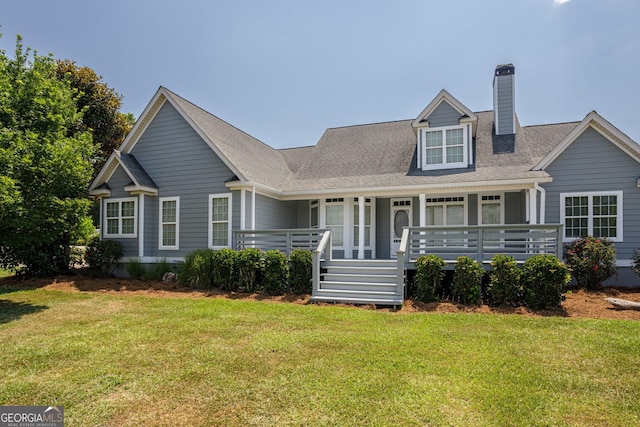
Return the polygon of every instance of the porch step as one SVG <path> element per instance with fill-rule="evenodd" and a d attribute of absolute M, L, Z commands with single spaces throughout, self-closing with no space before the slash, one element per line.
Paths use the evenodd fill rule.
<path fill-rule="evenodd" d="M 397 286 L 397 265 L 395 260 L 331 260 L 321 263 L 320 283 L 310 299 L 314 301 L 337 302 L 359 304 L 394 305 L 402 305 L 404 289 L 399 292 Z"/>

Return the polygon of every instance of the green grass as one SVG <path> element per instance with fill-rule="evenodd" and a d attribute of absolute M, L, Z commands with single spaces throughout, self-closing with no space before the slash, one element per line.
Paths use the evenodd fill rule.
<path fill-rule="evenodd" d="M 0 278 L 4 278 L 6 277 L 13 276 L 15 273 L 11 271 L 5 270 L 1 268 L 0 269 Z"/>
<path fill-rule="evenodd" d="M 329 306 L 278 304 L 220 299 L 181 299 L 43 290 L 5 290 L 0 296 L 0 405 L 64 405 L 67 426 L 254 425 L 452 425 L 459 426 L 540 425 L 627 426 L 640 424 L 640 322 L 470 314 L 399 314 Z"/>

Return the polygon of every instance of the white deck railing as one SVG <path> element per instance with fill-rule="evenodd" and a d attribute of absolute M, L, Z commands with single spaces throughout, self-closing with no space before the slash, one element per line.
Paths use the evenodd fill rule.
<path fill-rule="evenodd" d="M 477 261 L 484 263 L 489 263 L 495 254 L 502 254 L 513 257 L 519 262 L 523 262 L 530 257 L 536 254 L 552 254 L 562 259 L 562 224 L 544 224 L 538 225 L 521 224 L 517 225 L 467 226 L 452 227 L 448 226 L 416 227 L 405 227 L 398 257 L 398 262 L 413 263 L 420 256 L 430 254 L 437 255 L 449 263 L 453 263 L 457 257 L 465 255 Z"/>
<path fill-rule="evenodd" d="M 316 295 L 318 291 L 320 283 L 321 265 L 321 259 L 332 260 L 332 235 L 331 230 L 325 230 L 316 248 L 312 252 L 312 295 Z"/>

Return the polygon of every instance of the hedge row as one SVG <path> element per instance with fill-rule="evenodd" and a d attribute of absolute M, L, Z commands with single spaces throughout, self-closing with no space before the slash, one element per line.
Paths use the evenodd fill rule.
<path fill-rule="evenodd" d="M 312 267 L 312 255 L 310 251 L 299 249 L 293 250 L 288 260 L 285 254 L 276 250 L 262 252 L 258 249 L 247 248 L 238 251 L 230 249 L 213 250 L 209 249 L 198 249 L 188 254 L 179 270 L 178 279 L 184 285 L 199 288 L 207 288 L 216 287 L 228 291 L 263 292 L 270 295 L 278 295 L 288 292 L 300 294 L 311 293 Z"/>
<path fill-rule="evenodd" d="M 468 257 L 462 256 L 457 258 L 450 288 L 445 287 L 443 281 L 446 263 L 440 258 L 434 255 L 428 255 L 418 258 L 416 262 L 416 274 L 414 278 L 417 299 L 427 303 L 443 298 L 467 304 L 478 304 L 484 301 L 491 305 L 502 305 L 525 306 L 535 309 L 544 309 L 556 307 L 562 302 L 570 277 L 568 267 L 555 256 L 541 254 L 529 258 L 520 269 L 514 258 L 503 255 L 495 255 L 491 262 L 492 269 L 488 274 L 488 282 L 482 265 Z M 481 284 L 485 277 L 485 285 Z"/>

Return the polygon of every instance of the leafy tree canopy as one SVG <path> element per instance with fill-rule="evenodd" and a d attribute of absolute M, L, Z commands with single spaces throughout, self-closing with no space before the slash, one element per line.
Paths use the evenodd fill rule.
<path fill-rule="evenodd" d="M 56 65 L 56 72 L 57 78 L 63 81 L 68 81 L 78 94 L 76 101 L 78 110 L 83 112 L 82 118 L 79 124 L 79 131 L 92 130 L 93 140 L 97 148 L 95 156 L 92 160 L 94 165 L 94 176 L 97 174 L 111 154 L 121 144 L 133 125 L 135 120 L 132 114 L 125 114 L 120 112 L 122 97 L 102 81 L 102 77 L 89 67 L 79 66 L 74 62 L 69 60 L 57 60 Z"/>
<path fill-rule="evenodd" d="M 57 65 L 52 56 L 41 56 L 29 49 L 24 50 L 20 36 L 17 37 L 15 58 L 10 58 L 0 49 L 0 266 L 12 268 L 20 266 L 28 273 L 34 275 L 50 275 L 67 268 L 66 250 L 72 230 L 85 216 L 90 202 L 85 194 L 93 171 L 91 159 L 95 158 L 91 132 L 86 130 L 76 104 L 77 98 L 69 78 L 59 79 L 56 73 Z"/>

